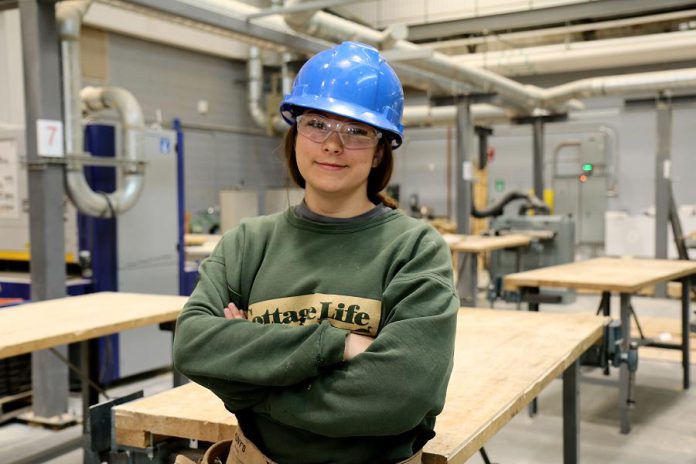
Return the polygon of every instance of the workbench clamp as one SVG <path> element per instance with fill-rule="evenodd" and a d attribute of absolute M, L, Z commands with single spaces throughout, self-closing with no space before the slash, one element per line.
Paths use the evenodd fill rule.
<path fill-rule="evenodd" d="M 607 353 L 610 361 L 613 367 L 620 367 L 622 363 L 627 365 L 629 372 L 634 373 L 638 367 L 638 344 L 632 341 L 629 343 L 628 350 L 624 352 L 621 346 L 623 342 L 622 328 L 620 320 L 613 320 L 605 327 L 605 345 L 607 349 Z"/>

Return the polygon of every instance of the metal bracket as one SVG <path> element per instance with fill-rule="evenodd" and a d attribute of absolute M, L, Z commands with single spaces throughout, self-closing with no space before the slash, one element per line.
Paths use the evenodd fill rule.
<path fill-rule="evenodd" d="M 140 169 L 150 162 L 143 160 L 130 160 L 119 158 L 96 157 L 84 154 L 69 154 L 64 157 L 47 157 L 43 158 L 39 161 L 27 161 L 26 157 L 20 157 L 20 164 L 27 166 L 30 170 L 36 166 L 40 166 L 43 170 L 48 164 L 68 165 L 77 163 L 88 166 L 112 166 L 135 165 Z"/>

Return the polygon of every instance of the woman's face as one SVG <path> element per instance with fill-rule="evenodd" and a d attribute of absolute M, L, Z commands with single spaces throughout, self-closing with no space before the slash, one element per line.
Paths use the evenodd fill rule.
<path fill-rule="evenodd" d="M 376 145 L 363 148 L 346 148 L 338 134 L 335 130 L 322 142 L 318 142 L 308 137 L 302 130 L 298 130 L 295 149 L 297 166 L 306 183 L 305 188 L 313 193 L 346 196 L 350 196 L 362 190 L 367 198 L 367 180 L 371 169 L 378 164 L 381 157 L 381 150 Z M 344 117 L 316 111 L 312 111 L 302 116 L 318 115 L 328 119 L 328 124 L 353 122 L 357 123 L 356 129 L 374 131 L 370 126 L 356 122 Z"/>

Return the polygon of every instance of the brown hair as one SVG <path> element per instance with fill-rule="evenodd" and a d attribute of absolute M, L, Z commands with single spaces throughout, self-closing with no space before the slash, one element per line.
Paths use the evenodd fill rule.
<path fill-rule="evenodd" d="M 382 157 L 380 162 L 376 167 L 372 168 L 368 177 L 367 190 L 368 199 L 375 204 L 383 203 L 390 208 L 398 208 L 398 203 L 393 198 L 382 192 L 387 186 L 391 178 L 394 166 L 393 153 L 391 145 L 391 140 L 387 137 L 382 137 L 379 142 L 378 148 L 381 147 L 382 151 Z M 304 189 L 305 187 L 305 180 L 302 176 L 297 165 L 295 149 L 297 136 L 297 125 L 295 123 L 287 132 L 284 139 L 283 150 L 285 161 L 290 177 L 296 185 Z"/>

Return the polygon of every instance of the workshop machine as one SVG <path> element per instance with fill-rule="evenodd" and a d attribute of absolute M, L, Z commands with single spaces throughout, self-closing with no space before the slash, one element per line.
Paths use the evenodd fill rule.
<path fill-rule="evenodd" d="M 520 295 L 516 292 L 502 292 L 502 280 L 505 275 L 517 272 L 566 263 L 574 261 L 575 255 L 575 223 L 569 216 L 549 215 L 539 215 L 531 216 L 522 215 L 518 216 L 498 216 L 490 222 L 490 230 L 494 235 L 517 234 L 523 234 L 532 236 L 533 240 L 529 247 L 519 256 L 514 250 L 497 250 L 490 253 L 490 273 L 491 277 L 488 297 L 490 301 L 500 298 L 510 301 L 519 301 Z M 569 290 L 562 291 L 556 289 L 543 292 L 552 295 L 555 302 L 571 302 L 574 297 L 574 292 Z"/>

